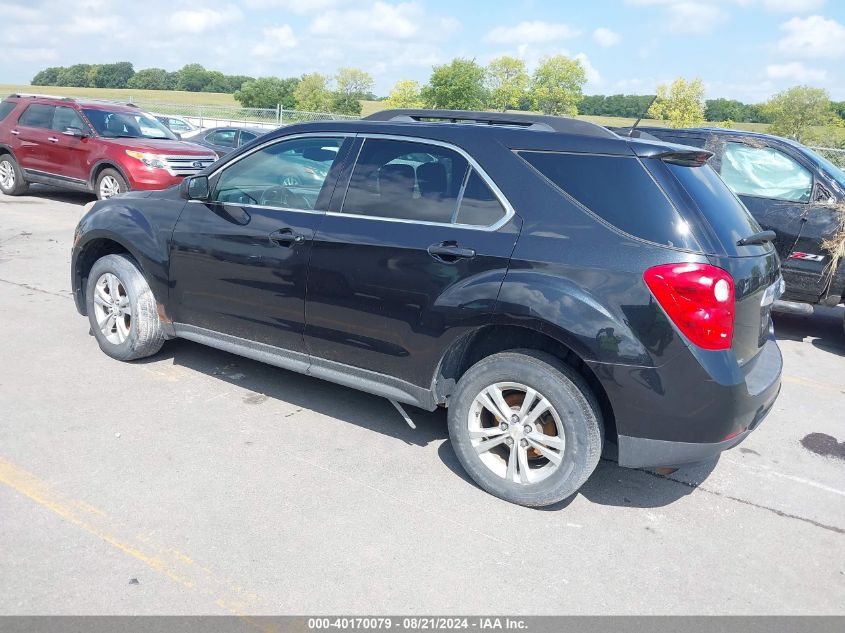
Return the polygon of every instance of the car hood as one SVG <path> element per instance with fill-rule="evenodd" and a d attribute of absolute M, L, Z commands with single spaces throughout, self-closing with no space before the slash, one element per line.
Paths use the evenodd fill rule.
<path fill-rule="evenodd" d="M 178 140 L 160 139 L 132 138 L 103 138 L 102 141 L 114 145 L 121 146 L 128 150 L 167 155 L 209 156 L 214 152 L 210 152 L 208 148 L 196 144 Z"/>

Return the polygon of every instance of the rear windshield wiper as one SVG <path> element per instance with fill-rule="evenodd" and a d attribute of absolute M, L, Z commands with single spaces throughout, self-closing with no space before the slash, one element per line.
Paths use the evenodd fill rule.
<path fill-rule="evenodd" d="M 771 230 L 764 230 L 766 231 L 761 231 L 739 240 L 737 243 L 738 246 L 744 246 L 762 244 L 766 242 L 773 242 L 777 236 L 775 232 Z"/>

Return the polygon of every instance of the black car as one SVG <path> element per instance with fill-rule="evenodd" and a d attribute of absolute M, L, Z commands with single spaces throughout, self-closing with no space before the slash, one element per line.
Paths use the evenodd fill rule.
<path fill-rule="evenodd" d="M 802 144 L 777 136 L 731 129 L 706 128 L 680 129 L 643 127 L 641 132 L 661 140 L 705 149 L 713 153 L 710 163 L 764 229 L 773 230 L 777 236 L 774 242 L 780 258 L 786 287 L 784 299 L 776 302 L 774 310 L 803 314 L 812 314 L 813 304 L 836 305 L 845 300 L 845 259 L 840 260 L 835 270 L 831 269 L 831 252 L 823 246 L 823 242 L 834 237 L 842 226 L 845 201 L 845 174 L 841 169 Z"/>
<path fill-rule="evenodd" d="M 211 148 L 220 156 L 224 155 L 241 146 L 273 130 L 264 128 L 219 127 L 213 127 L 183 135 L 184 140 Z"/>
<path fill-rule="evenodd" d="M 157 353 L 167 338 L 180 337 L 388 398 L 429 410 L 447 406 L 451 444 L 467 472 L 483 489 L 515 503 L 541 507 L 573 495 L 588 478 L 607 444 L 623 467 L 670 466 L 711 458 L 742 441 L 768 414 L 779 392 L 782 361 L 768 314 L 782 284 L 777 255 L 769 239 L 708 164 L 708 151 L 625 138 L 591 123 L 554 117 L 451 111 L 384 111 L 360 121 L 310 123 L 286 127 L 234 152 L 177 189 L 151 193 L 131 193 L 91 205 L 76 228 L 71 267 L 74 297 L 104 353 L 128 361 Z M 306 154 L 323 157 L 328 167 L 322 179 L 288 186 L 279 181 L 288 163 Z"/>

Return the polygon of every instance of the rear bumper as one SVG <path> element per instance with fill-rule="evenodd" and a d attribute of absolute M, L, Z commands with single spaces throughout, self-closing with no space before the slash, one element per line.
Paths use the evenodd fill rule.
<path fill-rule="evenodd" d="M 616 366 L 611 372 L 607 366 L 593 368 L 605 388 L 614 413 L 618 437 L 618 460 L 620 466 L 637 468 L 642 467 L 675 466 L 707 460 L 740 443 L 759 425 L 772 409 L 781 388 L 782 358 L 776 342 L 772 337 L 756 357 L 740 368 L 735 360 L 712 353 L 683 353 L 662 368 L 636 368 Z"/>

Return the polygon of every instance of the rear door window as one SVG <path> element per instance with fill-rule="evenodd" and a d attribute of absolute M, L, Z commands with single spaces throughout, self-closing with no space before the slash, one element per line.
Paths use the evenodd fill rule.
<path fill-rule="evenodd" d="M 352 173 L 342 209 L 342 213 L 416 221 L 447 223 L 452 222 L 468 169 L 468 163 L 458 152 L 439 146 L 405 141 L 367 138 L 364 143 Z"/>
<path fill-rule="evenodd" d="M 234 147 L 235 142 L 236 130 L 221 130 L 212 133 L 206 136 L 205 140 L 210 143 L 216 145 L 228 147 Z"/>
<path fill-rule="evenodd" d="M 258 136 L 248 131 L 241 131 L 239 138 L 239 145 L 243 145 L 255 139 Z"/>
<path fill-rule="evenodd" d="M 736 194 L 806 203 L 810 201 L 812 191 L 813 179 L 811 172 L 796 161 L 779 150 L 769 147 L 756 147 L 742 143 L 730 142 L 725 145 L 724 153 L 721 163 L 721 177 Z"/>
<path fill-rule="evenodd" d="M 18 124 L 22 126 L 36 128 L 51 129 L 55 107 L 46 105 L 36 104 L 29 105 L 19 119 Z"/>
<path fill-rule="evenodd" d="M 690 227 L 636 157 L 524 151 L 518 154 L 551 182 L 555 186 L 595 215 L 630 235 L 664 245 L 698 250 L 699 246 L 691 234 Z"/>
<path fill-rule="evenodd" d="M 456 217 L 456 223 L 465 225 L 484 226 L 491 226 L 500 220 L 506 213 L 501 203 L 475 169 L 471 169 L 460 202 Z"/>

